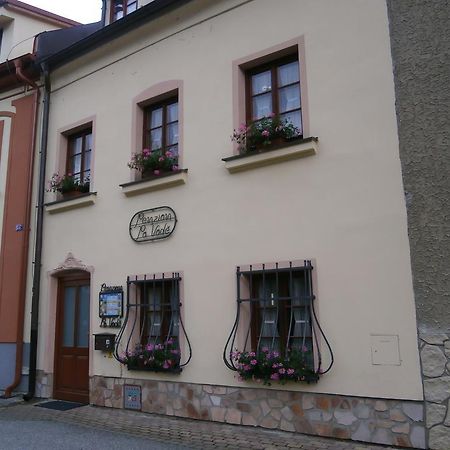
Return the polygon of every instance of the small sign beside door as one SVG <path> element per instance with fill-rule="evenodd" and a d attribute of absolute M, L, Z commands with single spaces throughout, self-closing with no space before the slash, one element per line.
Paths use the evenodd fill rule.
<path fill-rule="evenodd" d="M 123 286 L 108 286 L 104 283 L 99 294 L 99 316 L 102 320 L 100 326 L 105 327 L 119 328 L 121 325 L 121 318 L 123 314 Z"/>

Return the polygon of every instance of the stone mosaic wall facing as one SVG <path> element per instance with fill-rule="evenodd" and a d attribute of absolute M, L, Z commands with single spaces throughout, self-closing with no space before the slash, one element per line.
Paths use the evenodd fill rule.
<path fill-rule="evenodd" d="M 425 433 L 423 403 L 410 401 L 380 400 L 367 398 L 273 390 L 261 388 L 240 388 L 170 382 L 164 382 L 94 376 L 91 380 L 91 404 L 116 408 L 123 408 L 123 384 L 142 386 L 142 411 L 180 417 L 254 426 L 337 438 L 407 447 L 425 448 Z"/>
<path fill-rule="evenodd" d="M 430 335 L 420 334 L 420 352 L 422 364 L 422 368 L 426 409 L 426 425 L 428 432 L 428 444 L 430 449 L 435 450 L 448 450 L 450 447 L 450 335 L 441 333 Z"/>
<path fill-rule="evenodd" d="M 35 396 L 39 398 L 51 398 L 53 393 L 53 373 L 47 373 L 42 370 L 37 370 L 36 375 Z"/>

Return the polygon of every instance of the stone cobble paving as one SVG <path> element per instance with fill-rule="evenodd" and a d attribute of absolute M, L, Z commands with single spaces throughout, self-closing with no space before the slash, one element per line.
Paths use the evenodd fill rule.
<path fill-rule="evenodd" d="M 291 449 L 318 450 L 378 450 L 395 448 L 376 445 L 366 445 L 361 443 L 324 438 L 281 431 L 276 431 L 253 427 L 214 423 L 188 419 L 175 418 L 118 409 L 86 406 L 66 411 L 58 411 L 35 407 L 32 403 L 22 403 L 9 406 L 0 404 L 0 421 L 12 421 L 16 420 L 35 421 L 52 421 L 88 427 L 107 431 L 118 432 L 140 437 L 149 438 L 155 441 L 181 445 L 194 449 L 243 449 L 268 450 Z"/>

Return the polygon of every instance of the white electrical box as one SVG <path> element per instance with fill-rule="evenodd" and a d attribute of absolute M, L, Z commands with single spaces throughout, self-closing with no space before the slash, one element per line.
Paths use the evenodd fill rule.
<path fill-rule="evenodd" d="M 399 348 L 399 335 L 371 335 L 371 342 L 372 364 L 375 365 L 401 365 L 400 353 Z"/>

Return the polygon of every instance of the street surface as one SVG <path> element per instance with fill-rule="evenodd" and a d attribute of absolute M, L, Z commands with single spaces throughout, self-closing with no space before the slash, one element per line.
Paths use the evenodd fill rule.
<path fill-rule="evenodd" d="M 0 400 L 0 450 L 114 450 L 118 449 L 137 450 L 209 450 L 216 449 L 274 450 L 285 449 L 326 450 L 388 450 L 389 447 L 338 440 L 245 426 L 240 426 L 163 416 L 118 409 L 85 406 L 66 411 L 58 411 L 37 407 L 32 403 L 24 403 L 18 397 L 15 402 L 10 400 Z"/>

